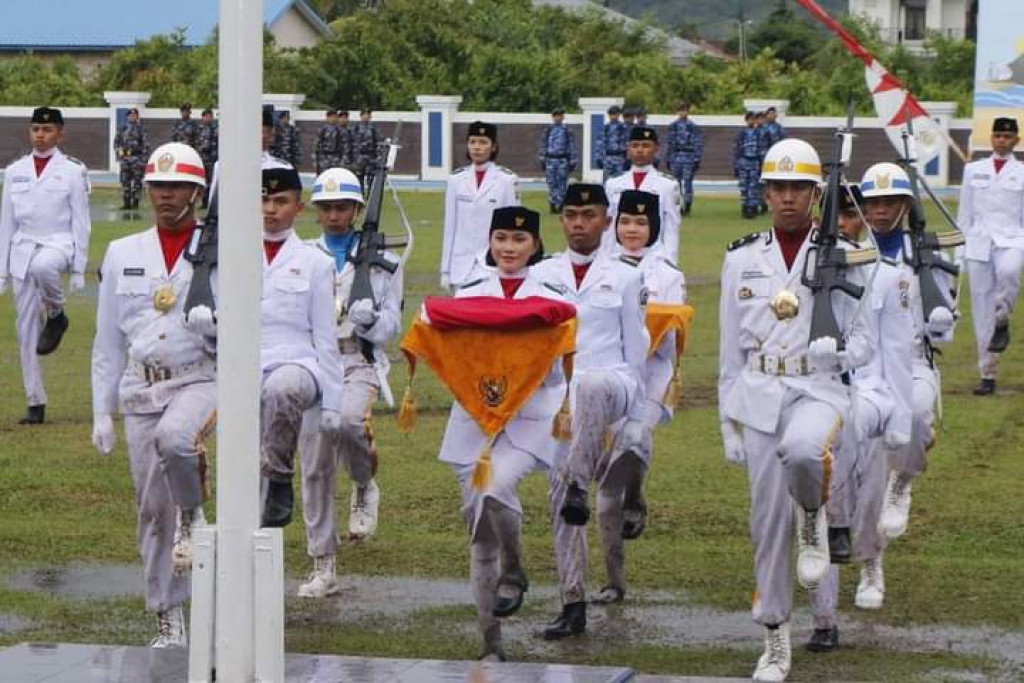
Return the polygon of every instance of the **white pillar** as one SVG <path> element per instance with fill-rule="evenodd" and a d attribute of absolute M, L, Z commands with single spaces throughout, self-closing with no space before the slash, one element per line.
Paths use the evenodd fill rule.
<path fill-rule="evenodd" d="M 421 180 L 446 180 L 452 169 L 452 128 L 454 115 L 458 110 L 463 98 L 459 96 L 420 95 L 415 98 L 421 109 Z"/>
<path fill-rule="evenodd" d="M 787 114 L 790 101 L 787 99 L 756 99 L 744 98 L 744 111 L 764 112 L 770 107 L 775 107 L 777 115 L 777 120 L 782 123 Z"/>
<path fill-rule="evenodd" d="M 949 159 L 950 149 L 944 138 L 940 136 L 934 131 L 923 131 L 919 132 L 915 130 L 915 135 L 918 139 L 918 149 L 923 150 L 930 147 L 937 147 L 939 151 L 934 161 L 930 163 L 926 159 L 919 165 L 919 172 L 925 176 L 929 184 L 933 187 L 943 187 L 949 185 Z M 943 129 L 948 136 L 951 122 L 955 115 L 957 106 L 955 102 L 921 102 L 922 107 L 930 114 L 937 127 Z"/>
<path fill-rule="evenodd" d="M 119 112 L 134 108 L 140 109 L 140 119 L 143 115 L 143 110 L 150 99 L 151 95 L 147 92 L 115 91 L 105 91 L 103 95 L 110 108 L 108 127 L 109 131 L 108 160 L 108 171 L 116 173 L 119 171 L 118 162 L 114 146 L 114 141 L 118 127 Z"/>
<path fill-rule="evenodd" d="M 282 94 L 264 93 L 262 96 L 262 105 L 273 105 L 275 112 L 288 111 L 292 121 L 294 123 L 296 119 L 295 114 L 301 107 L 307 96 L 303 94 Z"/>
<path fill-rule="evenodd" d="M 217 681 L 253 681 L 254 671 L 254 534 L 259 525 L 260 464 L 259 459 L 260 334 L 262 281 L 260 186 L 261 118 L 263 55 L 263 0 L 220 0 L 219 73 L 220 134 L 218 320 L 218 424 L 217 495 L 216 660 Z M 283 599 L 283 595 L 267 595 L 268 600 Z"/>
<path fill-rule="evenodd" d="M 617 97 L 585 98 L 581 97 L 578 101 L 583 114 L 583 137 L 581 149 L 582 158 L 582 181 L 601 183 L 603 175 L 602 170 L 594 166 L 594 153 L 597 137 L 602 134 L 607 110 L 614 105 L 623 106 L 625 98 Z"/>

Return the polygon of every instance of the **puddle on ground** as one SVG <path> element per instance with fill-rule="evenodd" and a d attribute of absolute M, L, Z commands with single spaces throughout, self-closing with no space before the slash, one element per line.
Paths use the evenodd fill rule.
<path fill-rule="evenodd" d="M 144 589 L 144 584 L 141 565 L 70 565 L 62 568 L 39 568 L 18 572 L 9 577 L 7 582 L 11 588 L 18 590 L 46 592 L 69 598 L 110 598 L 136 594 L 141 595 Z"/>
<path fill-rule="evenodd" d="M 32 622 L 16 615 L 10 614 L 0 613 L 0 634 L 7 634 L 16 632 L 26 630 L 33 626 Z"/>

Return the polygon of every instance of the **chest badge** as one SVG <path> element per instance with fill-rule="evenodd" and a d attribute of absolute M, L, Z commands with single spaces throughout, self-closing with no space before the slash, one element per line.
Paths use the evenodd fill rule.
<path fill-rule="evenodd" d="M 785 321 L 796 317 L 799 312 L 799 300 L 796 294 L 787 290 L 781 290 L 773 296 L 771 303 L 771 307 L 777 319 L 781 321 Z"/>
<path fill-rule="evenodd" d="M 160 287 L 153 295 L 153 305 L 154 309 L 162 313 L 166 313 L 173 308 L 177 300 L 177 297 L 171 285 L 167 284 Z"/>
<path fill-rule="evenodd" d="M 485 376 L 480 378 L 478 385 L 478 390 L 483 401 L 486 405 L 493 408 L 499 406 L 504 400 L 506 396 L 508 388 L 508 380 L 506 376 L 496 377 Z"/>

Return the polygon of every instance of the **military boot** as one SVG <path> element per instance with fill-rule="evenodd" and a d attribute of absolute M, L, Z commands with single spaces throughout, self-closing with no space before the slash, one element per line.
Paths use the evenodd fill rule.
<path fill-rule="evenodd" d="M 556 640 L 585 633 L 586 627 L 586 603 L 581 601 L 564 605 L 560 615 L 548 625 L 544 632 L 544 640 Z"/>
<path fill-rule="evenodd" d="M 48 355 L 57 349 L 69 325 L 69 321 L 64 311 L 62 310 L 57 315 L 48 317 L 37 343 L 37 355 Z"/>
<path fill-rule="evenodd" d="M 18 424 L 23 425 L 31 425 L 44 423 L 45 417 L 45 404 L 42 405 L 28 406 L 26 415 L 18 421 Z"/>

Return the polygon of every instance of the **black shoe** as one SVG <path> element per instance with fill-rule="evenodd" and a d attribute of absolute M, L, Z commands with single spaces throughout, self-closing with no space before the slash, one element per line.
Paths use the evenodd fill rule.
<path fill-rule="evenodd" d="M 839 631 L 837 626 L 830 629 L 815 629 L 811 637 L 805 646 L 808 651 L 818 653 L 831 652 L 839 648 Z"/>
<path fill-rule="evenodd" d="M 583 634 L 586 629 L 586 603 L 581 601 L 564 605 L 561 613 L 544 631 L 544 640 L 558 640 L 564 638 Z"/>
<path fill-rule="evenodd" d="M 549 203 L 549 212 L 552 214 L 556 214 L 559 212 L 557 207 L 554 203 Z"/>
<path fill-rule="evenodd" d="M 684 206 L 682 213 L 683 216 L 687 216 L 691 213 L 692 203 L 693 202 L 687 202 Z"/>
<path fill-rule="evenodd" d="M 850 562 L 852 551 L 852 545 L 849 527 L 829 527 L 828 530 L 829 552 L 830 552 L 831 564 L 846 564 Z"/>
<path fill-rule="evenodd" d="M 69 325 L 69 321 L 63 310 L 58 315 L 48 318 L 37 342 L 37 355 L 48 355 L 57 349 Z"/>
<path fill-rule="evenodd" d="M 634 540 L 641 536 L 646 526 L 647 512 L 647 507 L 643 500 L 637 502 L 636 508 L 623 508 L 623 515 L 622 538 L 626 540 Z"/>
<path fill-rule="evenodd" d="M 132 209 L 132 207 L 131 202 L 127 201 L 125 201 L 119 209 L 121 211 L 128 211 Z"/>
<path fill-rule="evenodd" d="M 766 204 L 762 203 L 757 209 L 757 213 L 760 215 L 766 214 L 768 212 L 768 208 Z"/>
<path fill-rule="evenodd" d="M 525 593 L 528 589 L 528 580 L 525 572 L 519 571 L 518 573 L 502 576 L 499 580 L 498 585 L 499 591 L 502 586 L 507 586 L 515 589 L 515 595 L 512 597 L 504 597 L 499 594 L 492 613 L 496 617 L 506 617 L 511 615 L 518 611 L 523 603 Z"/>
<path fill-rule="evenodd" d="M 40 424 L 44 423 L 45 417 L 45 405 L 36 405 L 34 406 L 28 406 L 26 415 L 18 421 L 18 424 L 23 425 L 27 425 Z"/>
<path fill-rule="evenodd" d="M 998 353 L 1005 351 L 1008 346 L 1010 340 L 1009 325 L 1008 321 L 996 325 L 995 329 L 991 338 L 987 349 L 989 352 Z"/>
<path fill-rule="evenodd" d="M 587 493 L 575 483 L 570 483 L 563 505 L 560 511 L 562 517 L 568 525 L 577 526 L 583 526 L 587 524 L 590 514 L 587 499 Z"/>
<path fill-rule="evenodd" d="M 979 396 L 984 396 L 994 394 L 996 387 L 996 381 L 993 379 L 981 379 L 977 387 L 973 390 L 973 394 Z"/>
<path fill-rule="evenodd" d="M 291 481 L 283 482 L 268 480 L 267 484 L 266 499 L 264 504 L 261 523 L 261 527 L 286 527 L 291 521 L 294 502 L 294 493 Z"/>

